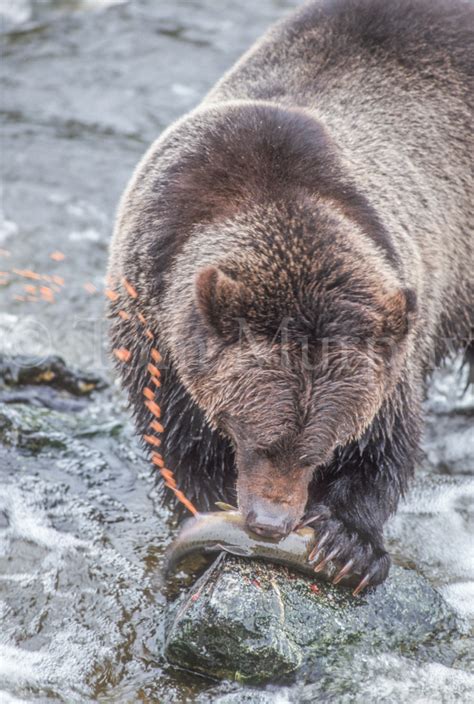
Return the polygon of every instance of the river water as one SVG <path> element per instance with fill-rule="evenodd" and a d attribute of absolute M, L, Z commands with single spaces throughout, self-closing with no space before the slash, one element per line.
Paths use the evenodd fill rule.
<path fill-rule="evenodd" d="M 167 667 L 161 655 L 164 601 L 155 582 L 160 557 L 170 538 L 166 512 L 156 506 L 153 478 L 134 438 L 125 403 L 111 377 L 104 349 L 103 290 L 107 249 L 116 203 L 138 158 L 165 126 L 196 104 L 217 78 L 269 24 L 298 3 L 293 0 L 177 0 L 171 3 L 155 0 L 0 0 L 1 42 L 2 199 L 0 213 L 0 270 L 8 272 L 0 289 L 0 353 L 37 357 L 53 353 L 86 370 L 95 370 L 113 385 L 71 416 L 58 411 L 24 414 L 20 406 L 9 405 L 7 421 L 20 430 L 0 451 L 0 702 L 207 702 L 303 702 L 304 688 L 280 686 L 258 690 L 229 683 L 218 683 Z M 456 365 L 436 375 L 427 404 L 425 456 L 412 491 L 386 531 L 393 554 L 426 576 L 471 628 L 474 622 L 474 558 L 472 540 L 474 497 L 473 394 L 461 395 L 466 374 Z M 450 658 L 426 663 L 385 653 L 363 660 L 353 672 L 340 674 L 352 681 L 351 692 L 338 701 L 435 702 L 472 701 L 474 690 L 472 640 L 464 639 Z M 37 285 L 11 270 L 30 270 L 57 277 L 54 295 L 25 290 L 25 285 Z"/>

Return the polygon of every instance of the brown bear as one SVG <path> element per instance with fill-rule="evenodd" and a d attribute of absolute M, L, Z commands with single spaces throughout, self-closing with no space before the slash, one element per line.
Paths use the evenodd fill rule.
<path fill-rule="evenodd" d="M 473 6 L 460 0 L 321 0 L 309 3 L 274 27 L 228 72 L 197 108 L 167 129 L 146 153 L 123 196 L 111 248 L 109 275 L 115 299 L 110 306 L 112 347 L 129 350 L 117 367 L 132 404 L 140 433 L 153 433 L 180 488 L 204 511 L 219 500 L 236 501 L 251 530 L 278 539 L 303 522 L 313 523 L 320 539 L 313 563 L 317 571 L 331 559 L 339 567 L 336 581 L 360 574 L 360 589 L 384 580 L 391 564 L 383 543 L 383 527 L 408 485 L 418 454 L 426 374 L 453 349 L 466 346 L 473 328 L 472 84 Z M 143 398 L 151 349 L 156 345 L 164 358 L 157 400 L 163 408 L 162 434 Z"/>

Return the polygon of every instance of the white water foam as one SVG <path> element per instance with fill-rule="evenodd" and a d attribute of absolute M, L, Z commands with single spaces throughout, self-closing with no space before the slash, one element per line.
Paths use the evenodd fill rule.
<path fill-rule="evenodd" d="M 49 525 L 45 514 L 35 507 L 34 501 L 30 502 L 18 488 L 7 484 L 0 495 L 0 510 L 5 512 L 8 518 L 9 525 L 4 531 L 2 538 L 4 542 L 12 537 L 25 540 L 55 552 L 62 553 L 72 548 L 87 547 L 88 543 L 75 537 L 75 536 L 60 532 Z"/>
<path fill-rule="evenodd" d="M 0 0 L 0 21 L 6 20 L 14 24 L 20 24 L 30 20 L 32 13 L 32 8 L 30 0 Z"/>
<path fill-rule="evenodd" d="M 0 244 L 2 247 L 8 245 L 8 240 L 17 235 L 19 231 L 18 225 L 13 221 L 7 218 L 2 208 L 0 206 Z M 2 192 L 0 189 L 0 203 L 2 198 Z M 0 22 L 2 14 L 0 5 Z"/>
<path fill-rule="evenodd" d="M 462 702 L 466 704 L 473 701 L 474 693 L 474 674 L 448 667 L 438 663 L 430 663 L 418 665 L 408 659 L 391 655 L 385 655 L 377 658 L 373 665 L 373 678 L 367 682 L 367 688 L 364 692 L 364 698 L 356 699 L 357 702 L 367 701 L 388 702 L 410 702 L 410 704 L 433 704 L 438 701 L 447 704 Z"/>
<path fill-rule="evenodd" d="M 461 616 L 472 618 L 474 621 L 474 581 L 469 581 L 465 582 L 459 582 L 450 584 L 442 588 L 441 591 L 445 599 Z"/>
<path fill-rule="evenodd" d="M 65 494 L 62 488 L 33 477 L 21 479 L 17 485 L 7 484 L 0 488 L 0 512 L 6 519 L 7 526 L 0 528 L 0 561 L 9 568 L 0 575 L 0 666 L 0 690 L 10 690 L 10 697 L 21 697 L 34 691 L 33 699 L 53 693 L 66 701 L 83 703 L 94 699 L 95 672 L 107 672 L 110 667 L 118 667 L 119 653 L 124 641 L 123 623 L 127 620 L 126 615 L 144 607 L 144 590 L 149 586 L 142 570 L 103 541 L 101 525 L 95 519 L 91 506 Z M 53 521 L 66 522 L 69 527 L 67 532 L 54 527 Z"/>
<path fill-rule="evenodd" d="M 31 704 L 25 699 L 20 699 L 13 696 L 8 693 L 8 692 L 0 690 L 0 700 L 1 704 Z"/>
<path fill-rule="evenodd" d="M 468 369 L 464 362 L 463 358 L 460 354 L 453 362 L 435 371 L 432 377 L 429 389 L 426 405 L 427 410 L 438 413 L 443 413 L 450 412 L 457 409 L 472 408 L 474 405 L 474 387 L 467 388 Z"/>

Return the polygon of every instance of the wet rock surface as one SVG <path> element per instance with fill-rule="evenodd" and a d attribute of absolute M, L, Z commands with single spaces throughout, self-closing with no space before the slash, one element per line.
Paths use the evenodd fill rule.
<path fill-rule="evenodd" d="M 362 598 L 353 613 L 372 613 L 364 633 L 336 591 L 334 611 L 329 596 L 311 592 L 306 581 L 284 580 L 285 571 L 254 564 L 227 562 L 221 575 L 256 607 L 251 613 L 236 592 L 232 605 L 222 593 L 222 608 L 249 614 L 247 638 L 228 640 L 241 656 L 244 678 L 252 678 L 251 648 L 262 631 L 261 657 L 265 678 L 275 671 L 273 658 L 281 670 L 265 687 L 234 681 L 215 682 L 209 670 L 196 675 L 181 667 L 187 658 L 202 663 L 203 653 L 194 651 L 213 624 L 191 620 L 192 609 L 177 619 L 160 590 L 159 570 L 163 554 L 173 535 L 167 512 L 157 502 L 155 480 L 133 434 L 127 406 L 111 378 L 106 357 L 102 294 L 108 245 L 116 203 L 136 163 L 149 144 L 169 122 L 195 105 L 213 83 L 270 23 L 299 3 L 295 0 L 159 2 L 155 0 L 0 0 L 2 171 L 0 225 L 0 352 L 5 356 L 0 385 L 0 702 L 33 702 L 217 702 L 221 704 L 308 702 L 471 702 L 474 689 L 473 637 L 451 629 L 451 618 L 430 589 L 434 588 L 457 615 L 474 625 L 474 563 L 472 556 L 474 501 L 472 434 L 473 395 L 461 395 L 466 379 L 459 371 L 442 373 L 435 379 L 427 406 L 426 455 L 409 496 L 387 528 L 389 549 L 415 583 L 422 609 L 411 612 L 418 629 L 407 627 L 405 648 L 396 612 L 373 613 Z M 285 613 L 295 616 L 286 628 L 277 627 L 272 579 L 285 595 Z M 171 631 L 176 634 L 175 666 L 164 658 L 165 631 L 171 656 Z M 215 673 L 236 675 L 225 659 L 214 662 Z M 433 602 L 438 621 L 418 619 Z M 185 605 L 196 592 L 195 584 L 181 595 L 179 605 Z M 44 300 L 36 287 L 59 282 Z M 187 617 L 194 641 L 184 642 L 182 636 Z M 339 637 L 332 651 L 321 633 Z M 308 645 L 306 620 L 318 637 Z M 345 641 L 344 618 L 355 642 Z M 25 279 L 25 270 L 47 279 Z M 224 584 L 215 573 L 215 594 Z M 400 595 L 389 593 L 394 609 Z M 205 608 L 198 598 L 191 608 Z M 50 258 L 58 249 L 65 258 Z M 387 631 L 370 629 L 383 623 Z"/>
<path fill-rule="evenodd" d="M 355 652 L 413 652 L 426 642 L 459 634 L 462 629 L 454 612 L 445 601 L 423 578 L 412 571 L 394 566 L 389 580 L 379 588 L 369 590 L 361 597 L 353 597 L 350 589 L 319 583 L 291 574 L 285 569 L 226 556 L 215 563 L 192 588 L 192 592 L 179 599 L 170 612 L 165 652 L 170 662 L 218 677 L 258 683 L 285 679 L 285 675 L 299 671 L 302 676 L 331 670 L 335 660 L 350 662 Z"/>
<path fill-rule="evenodd" d="M 18 391 L 18 387 L 45 386 L 77 396 L 88 396 L 95 390 L 101 390 L 107 386 L 107 382 L 96 374 L 69 368 L 61 357 L 55 356 L 32 360 L 25 356 L 8 357 L 0 354 L 0 400 L 8 402 L 7 390 L 13 386 Z"/>
<path fill-rule="evenodd" d="M 50 356 L 42 359 L 32 360 L 25 356 L 10 357 L 0 354 L 0 403 L 3 408 L 0 412 L 0 435 L 5 443 L 16 442 L 18 446 L 22 446 L 22 440 L 28 436 L 30 440 L 49 442 L 59 441 L 54 435 L 54 421 L 50 423 L 50 415 L 38 409 L 47 408 L 60 412 L 80 411 L 87 407 L 86 398 L 95 391 L 105 389 L 108 383 L 97 374 L 89 373 L 67 367 L 63 359 L 57 356 Z M 22 408 L 21 413 L 14 405 L 25 404 L 30 408 Z"/>

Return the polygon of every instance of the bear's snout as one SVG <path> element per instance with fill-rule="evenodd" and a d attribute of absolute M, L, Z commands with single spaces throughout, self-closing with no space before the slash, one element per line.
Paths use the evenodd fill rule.
<path fill-rule="evenodd" d="M 308 486 L 312 476 L 312 472 L 310 468 L 281 471 L 275 463 L 267 460 L 262 460 L 249 464 L 242 462 L 238 463 L 237 486 L 238 505 L 249 530 L 264 537 L 275 539 L 280 539 L 288 535 L 299 523 L 304 513 L 308 498 Z"/>
<path fill-rule="evenodd" d="M 258 499 L 252 502 L 252 505 L 246 517 L 246 523 L 248 528 L 253 532 L 268 538 L 280 539 L 286 536 L 294 528 L 294 515 L 281 504 L 262 499 Z"/>

